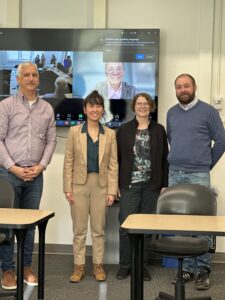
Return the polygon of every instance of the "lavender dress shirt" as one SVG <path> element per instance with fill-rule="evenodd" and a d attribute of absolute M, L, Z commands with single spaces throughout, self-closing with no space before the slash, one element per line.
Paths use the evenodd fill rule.
<path fill-rule="evenodd" d="M 43 165 L 46 168 L 52 157 L 56 144 L 56 130 L 53 110 L 50 104 L 38 97 L 36 102 L 30 108 L 27 101 L 21 93 L 19 93 L 5 99 L 0 102 L 0 165 L 7 169 L 16 164 L 20 166 L 31 166 L 39 164 Z"/>

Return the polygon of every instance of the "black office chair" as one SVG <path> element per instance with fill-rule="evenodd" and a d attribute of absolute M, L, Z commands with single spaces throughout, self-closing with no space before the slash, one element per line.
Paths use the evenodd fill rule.
<path fill-rule="evenodd" d="M 12 186 L 8 180 L 3 176 L 1 174 L 0 179 L 0 207 L 3 208 L 13 208 L 14 206 L 14 191 Z M 4 242 L 10 242 L 10 241 L 12 237 L 12 230 L 8 230 L 2 229 L 0 231 L 2 234 L 2 239 L 4 234 L 5 235 Z"/>
<path fill-rule="evenodd" d="M 6 239 L 6 234 L 2 232 L 0 232 L 0 246 Z"/>
<path fill-rule="evenodd" d="M 3 208 L 13 208 L 14 204 L 14 191 L 12 185 L 8 182 L 10 181 L 6 180 L 4 176 L 0 176 L 0 207 Z M 11 230 L 3 229 L 1 227 L 0 232 L 0 248 L 2 243 L 10 243 L 12 238 L 13 238 L 13 235 Z M 0 297 L 4 297 L 15 296 L 16 292 L 17 291 L 13 291 L 1 290 L 0 293 Z"/>
<path fill-rule="evenodd" d="M 0 175 L 0 192 L 1 190 L 0 197 L 0 207 L 3 208 L 13 208 L 14 204 L 14 191 L 12 186 L 9 181 L 5 178 L 5 176 Z"/>
<path fill-rule="evenodd" d="M 168 188 L 159 196 L 157 207 L 157 214 L 164 214 L 209 215 L 217 215 L 217 204 L 215 192 L 209 188 L 198 184 L 179 184 Z M 176 299 L 174 300 L 195 299 L 209 300 L 212 298 L 210 297 L 185 298 L 185 291 L 184 284 L 182 281 L 182 263 L 184 258 L 189 257 L 196 257 L 206 253 L 210 250 L 210 246 L 206 240 L 198 238 L 194 238 L 186 236 L 166 236 L 150 242 L 149 248 L 151 252 L 157 255 L 174 258 L 178 258 L 178 278 L 175 287 L 175 297 L 162 292 L 160 292 L 158 297 L 154 300 L 169 300 Z"/>

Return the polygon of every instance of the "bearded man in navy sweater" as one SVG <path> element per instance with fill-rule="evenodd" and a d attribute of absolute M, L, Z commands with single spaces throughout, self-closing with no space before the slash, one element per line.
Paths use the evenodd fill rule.
<path fill-rule="evenodd" d="M 167 133 L 170 146 L 170 151 L 168 156 L 169 168 L 169 186 L 181 183 L 195 183 L 210 186 L 210 172 L 222 156 L 225 150 L 225 131 L 221 120 L 218 111 L 210 105 L 198 99 L 195 94 L 197 88 L 195 80 L 190 74 L 181 74 L 176 78 L 175 83 L 176 96 L 179 102 L 168 111 L 167 116 Z M 197 290 L 204 290 L 208 289 L 210 284 L 209 277 L 211 269 L 211 254 L 207 253 L 195 258 L 188 258 L 184 259 L 183 268 L 183 280 L 186 282 L 193 280 L 196 272 L 195 286 Z M 212 236 L 204 236 L 209 242 L 212 246 Z"/>

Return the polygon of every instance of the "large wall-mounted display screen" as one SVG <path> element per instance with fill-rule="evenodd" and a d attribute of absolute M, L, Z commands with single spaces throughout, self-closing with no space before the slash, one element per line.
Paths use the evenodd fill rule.
<path fill-rule="evenodd" d="M 113 128 L 118 127 L 123 123 L 133 118 L 133 114 L 130 103 L 134 95 L 140 92 L 148 92 L 157 104 L 158 94 L 159 34 L 159 29 L 12 29 L 8 28 L 0 30 L 0 100 L 5 98 L 17 92 L 17 84 L 16 77 L 18 64 L 27 61 L 31 61 L 37 64 L 40 75 L 39 95 L 53 106 L 57 126 L 71 126 L 79 124 L 85 120 L 83 109 L 83 99 L 95 88 L 104 97 L 105 105 L 105 115 L 102 122 Z M 157 109 L 151 117 L 157 121 Z"/>

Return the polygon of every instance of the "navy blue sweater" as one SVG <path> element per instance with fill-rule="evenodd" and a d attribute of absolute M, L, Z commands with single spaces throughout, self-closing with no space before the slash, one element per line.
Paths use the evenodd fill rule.
<path fill-rule="evenodd" d="M 221 120 L 218 111 L 208 104 L 199 100 L 195 106 L 186 111 L 181 108 L 179 104 L 175 105 L 168 111 L 167 118 L 167 134 L 170 146 L 170 151 L 168 156 L 169 168 L 172 170 L 182 170 L 188 172 L 207 172 L 214 167 L 217 162 L 223 154 L 225 150 L 225 131 Z"/>

